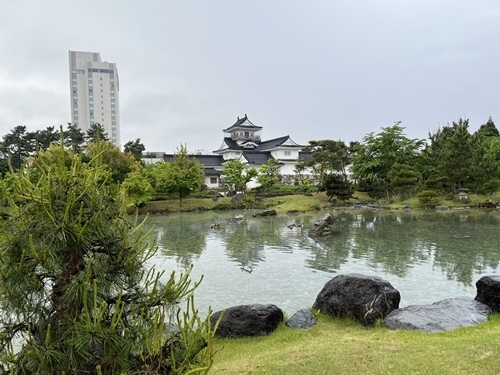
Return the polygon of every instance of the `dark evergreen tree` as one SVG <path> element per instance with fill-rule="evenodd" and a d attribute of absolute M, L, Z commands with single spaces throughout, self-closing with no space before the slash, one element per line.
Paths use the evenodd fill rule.
<path fill-rule="evenodd" d="M 32 155 L 35 150 L 36 143 L 34 133 L 28 132 L 26 126 L 16 126 L 11 132 L 3 136 L 3 140 L 0 144 L 0 153 L 2 173 L 6 173 L 9 169 L 9 161 L 12 168 L 16 171 L 24 164 L 29 156 Z"/>
<path fill-rule="evenodd" d="M 436 169 L 440 175 L 448 180 L 450 184 L 449 189 L 453 194 L 459 188 L 464 187 L 464 183 L 471 180 L 471 173 L 472 175 L 471 164 L 472 160 L 471 137 L 468 130 L 469 124 L 468 119 L 459 119 L 459 121 L 446 126 L 439 130 L 434 134 L 430 136 L 430 144 L 427 153 L 430 157 L 429 161 Z"/>
<path fill-rule="evenodd" d="M 103 141 L 108 141 L 110 140 L 107 132 L 105 131 L 104 126 L 98 123 L 93 123 L 86 132 L 84 137 L 87 143 Z"/>
<path fill-rule="evenodd" d="M 78 126 L 74 124 L 68 123 L 67 128 L 64 132 L 64 143 L 67 148 L 76 152 L 80 152 L 84 148 L 85 144 L 85 134 Z"/>
<path fill-rule="evenodd" d="M 61 141 L 61 135 L 59 131 L 56 131 L 54 126 L 50 126 L 45 129 L 36 131 L 33 136 L 36 142 L 36 147 L 43 150 L 47 150 L 52 143 Z"/>
<path fill-rule="evenodd" d="M 298 163 L 297 169 L 301 170 L 305 168 L 312 168 L 316 173 L 320 185 L 323 180 L 323 176 L 330 173 L 339 173 L 346 177 L 347 177 L 347 167 L 350 163 L 350 149 L 343 141 L 323 140 L 312 140 L 302 151 L 311 153 L 312 159 Z"/>
<path fill-rule="evenodd" d="M 486 124 L 481 125 L 479 129 L 471 136 L 471 161 L 470 183 L 475 192 L 487 194 L 496 191 L 500 186 L 500 181 L 499 166 L 500 162 L 495 155 L 496 144 L 500 141 L 500 137 L 499 132 L 490 116 Z"/>
<path fill-rule="evenodd" d="M 320 191 L 325 191 L 330 201 L 335 198 L 344 201 L 346 201 L 351 198 L 354 192 L 354 185 L 343 176 L 340 174 L 329 174 L 324 177 L 322 185 L 320 187 Z"/>
<path fill-rule="evenodd" d="M 134 141 L 130 141 L 124 144 L 124 152 L 127 153 L 131 153 L 134 157 L 139 163 L 142 159 L 142 155 L 145 150 L 145 146 L 144 145 L 141 141 L 139 137 Z"/>

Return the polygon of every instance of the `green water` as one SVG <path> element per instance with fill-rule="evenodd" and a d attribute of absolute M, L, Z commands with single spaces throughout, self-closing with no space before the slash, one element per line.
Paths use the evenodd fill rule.
<path fill-rule="evenodd" d="M 500 211 L 455 211 L 451 212 L 346 210 L 333 212 L 335 221 L 332 235 L 319 239 L 309 238 L 308 233 L 314 222 L 329 212 L 324 211 L 291 216 L 284 214 L 273 217 L 254 218 L 251 211 L 212 212 L 150 216 L 146 222 L 154 227 L 150 237 L 158 242 L 159 252 L 153 261 L 158 269 L 182 271 L 194 264 L 193 279 L 204 278 L 196 293 L 196 304 L 202 310 L 210 306 L 216 310 L 235 305 L 251 303 L 274 303 L 290 315 L 298 309 L 311 307 L 324 284 L 335 275 L 355 272 L 384 278 L 400 291 L 402 298 L 400 306 L 431 303 L 446 298 L 464 296 L 475 297 L 475 283 L 481 276 L 500 272 Z M 236 215 L 243 215 L 246 219 L 241 223 L 231 219 Z M 210 228 L 215 223 L 222 223 L 220 228 Z"/>

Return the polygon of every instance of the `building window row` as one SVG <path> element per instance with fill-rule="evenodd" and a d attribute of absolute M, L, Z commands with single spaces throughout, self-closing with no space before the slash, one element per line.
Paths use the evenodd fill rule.
<path fill-rule="evenodd" d="M 93 72 L 94 73 L 104 73 L 109 74 L 113 71 L 108 69 L 103 69 L 91 68 L 93 69 L 88 69 L 89 74 Z"/>

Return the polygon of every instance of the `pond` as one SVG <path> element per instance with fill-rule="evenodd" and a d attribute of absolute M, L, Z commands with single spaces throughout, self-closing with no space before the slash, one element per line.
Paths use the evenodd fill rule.
<path fill-rule="evenodd" d="M 159 251 L 152 261 L 159 270 L 183 272 L 193 264 L 192 279 L 197 281 L 203 274 L 203 280 L 195 294 L 195 303 L 200 312 L 207 311 L 209 305 L 214 311 L 236 305 L 253 303 L 274 304 L 290 315 L 302 308 L 310 308 L 325 283 L 337 274 L 354 273 L 379 276 L 389 281 L 401 294 L 400 307 L 416 304 L 429 304 L 445 298 L 464 296 L 474 297 L 476 292 L 475 283 L 481 276 L 500 272 L 500 211 L 480 211 L 468 210 L 441 212 L 419 211 L 377 211 L 353 210 L 331 211 L 334 217 L 333 234 L 322 238 L 309 238 L 308 231 L 317 220 L 329 212 L 321 211 L 304 214 L 254 218 L 251 211 L 212 212 L 173 214 L 148 217 L 147 224 L 152 226 L 151 239 L 157 241 Z M 238 221 L 232 219 L 242 214 L 246 220 Z M 220 228 L 211 228 L 216 223 L 221 223 Z"/>

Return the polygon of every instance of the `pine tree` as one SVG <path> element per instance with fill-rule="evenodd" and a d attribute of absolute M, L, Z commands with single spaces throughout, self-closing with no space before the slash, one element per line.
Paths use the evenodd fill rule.
<path fill-rule="evenodd" d="M 59 146 L 52 146 L 48 151 L 39 153 L 27 166 L 10 179 L 8 190 L 2 180 L 2 190 L 8 201 L 8 216 L 2 221 L 0 238 L 0 374 L 167 374 L 191 371 L 207 372 L 210 365 L 212 331 L 208 319 L 201 320 L 193 306 L 193 292 L 198 284 L 190 282 L 189 273 L 176 277 L 173 272 L 170 277 L 145 266 L 145 262 L 154 256 L 156 245 L 147 243 L 147 237 L 135 220 L 130 220 L 126 213 L 125 195 L 116 184 L 109 183 L 109 172 L 102 166 L 98 156 L 85 165 L 80 156 Z M 179 302 L 187 299 L 187 310 L 181 311 Z"/>

